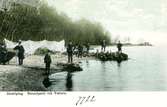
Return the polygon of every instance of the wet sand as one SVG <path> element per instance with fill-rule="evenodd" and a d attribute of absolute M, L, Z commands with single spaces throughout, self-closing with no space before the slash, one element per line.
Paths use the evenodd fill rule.
<path fill-rule="evenodd" d="M 29 70 L 25 69 L 24 69 L 21 67 L 20 66 L 18 70 L 17 67 L 13 67 L 9 66 L 7 67 L 10 68 L 10 72 L 6 72 L 7 70 L 0 74 L 0 91 L 42 91 L 46 90 L 42 83 L 43 79 L 43 76 L 41 72 L 33 71 L 32 69 L 31 73 Z"/>

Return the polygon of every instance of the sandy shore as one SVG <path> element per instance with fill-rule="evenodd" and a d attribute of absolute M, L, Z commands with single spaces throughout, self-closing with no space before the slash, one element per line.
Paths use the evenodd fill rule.
<path fill-rule="evenodd" d="M 22 66 L 18 66 L 17 61 L 15 56 L 9 63 L 9 65 L 0 65 L 0 91 L 43 91 L 47 90 L 44 86 L 42 82 L 43 82 L 45 76 L 43 75 L 44 73 L 44 69 L 45 67 L 44 62 L 43 60 L 44 56 L 30 55 L 32 56 L 26 56 L 25 60 L 24 61 L 24 65 Z M 57 55 L 52 55 L 51 73 L 61 72 L 60 68 L 57 65 L 56 67 L 57 63 L 67 63 L 67 56 L 60 54 L 55 54 Z M 74 58 L 74 62 L 76 63 L 78 63 L 82 60 L 86 60 L 91 58 L 85 58 L 79 59 L 75 57 Z M 39 70 L 37 69 L 40 68 Z"/>

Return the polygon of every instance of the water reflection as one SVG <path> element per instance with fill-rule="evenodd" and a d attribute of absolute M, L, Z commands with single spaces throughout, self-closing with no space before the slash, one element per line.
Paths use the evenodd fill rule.
<path fill-rule="evenodd" d="M 106 62 L 101 61 L 101 65 L 102 71 L 104 71 L 105 73 L 106 69 Z"/>
<path fill-rule="evenodd" d="M 89 61 L 87 59 L 86 62 L 87 67 L 89 67 Z"/>
<path fill-rule="evenodd" d="M 66 82 L 66 90 L 68 91 L 72 91 L 73 87 L 73 85 L 72 76 L 73 76 L 71 72 L 69 72 L 67 73 Z"/>
<path fill-rule="evenodd" d="M 117 64 L 118 67 L 121 67 L 121 61 L 118 61 Z"/>
<path fill-rule="evenodd" d="M 117 62 L 117 66 L 118 78 L 118 83 L 119 83 L 117 88 L 119 88 L 116 90 L 122 91 L 123 90 L 123 86 L 124 84 L 122 80 L 122 75 L 121 68 L 122 70 L 121 66 L 121 62 Z"/>
<path fill-rule="evenodd" d="M 44 78 L 43 83 L 46 88 L 47 88 L 52 85 L 51 84 L 51 83 L 49 79 L 49 75 L 46 75 Z"/>

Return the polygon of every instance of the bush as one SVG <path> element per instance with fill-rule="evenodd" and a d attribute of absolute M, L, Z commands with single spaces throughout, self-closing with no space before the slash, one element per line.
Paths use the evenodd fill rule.
<path fill-rule="evenodd" d="M 56 53 L 52 51 L 47 48 L 38 48 L 35 52 L 34 54 L 37 55 L 44 55 L 48 52 L 50 52 L 52 54 Z"/>

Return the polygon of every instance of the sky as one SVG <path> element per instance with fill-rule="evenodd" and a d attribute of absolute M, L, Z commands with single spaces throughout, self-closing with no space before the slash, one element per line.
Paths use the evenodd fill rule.
<path fill-rule="evenodd" d="M 118 36 L 121 38 L 130 37 L 132 42 L 144 41 L 148 41 L 154 44 L 162 45 L 166 44 L 167 45 L 165 38 L 167 35 L 167 0 L 48 0 L 49 5 L 54 7 L 58 10 L 57 11 L 66 13 L 66 14 L 74 20 L 78 20 L 82 18 L 85 18 L 91 21 L 96 21 L 101 23 L 105 29 L 111 33 L 112 37 Z"/>

